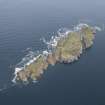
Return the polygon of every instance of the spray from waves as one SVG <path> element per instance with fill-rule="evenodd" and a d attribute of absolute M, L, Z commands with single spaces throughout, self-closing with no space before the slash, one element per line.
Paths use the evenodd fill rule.
<path fill-rule="evenodd" d="M 73 27 L 73 29 L 64 28 L 60 28 L 57 32 L 57 35 L 50 37 L 52 38 L 48 41 L 44 38 L 42 38 L 43 43 L 45 43 L 47 45 L 48 49 L 53 48 L 51 47 L 56 47 L 57 46 L 57 42 L 61 39 L 67 37 L 69 33 L 74 32 L 80 31 L 82 27 L 86 26 L 87 28 L 88 26 L 89 25 L 82 23 L 78 24 L 78 25 Z M 101 31 L 101 28 L 97 26 L 94 26 L 94 29 L 98 31 Z"/>
<path fill-rule="evenodd" d="M 56 35 L 51 36 L 50 40 L 48 42 L 45 38 L 41 38 L 41 39 L 43 42 L 43 43 L 47 45 L 48 50 L 51 50 L 51 48 L 56 47 L 58 42 L 61 38 L 67 37 L 68 33 L 72 32 L 74 31 L 67 28 L 61 28 L 57 31 Z"/>
<path fill-rule="evenodd" d="M 45 57 L 50 53 L 52 53 L 53 49 L 56 48 L 57 45 L 60 39 L 61 40 L 63 38 L 64 38 L 68 37 L 69 33 L 76 32 L 80 31 L 83 27 L 89 27 L 88 24 L 81 23 L 73 27 L 73 29 L 71 30 L 67 28 L 61 28 L 58 30 L 56 35 L 53 35 L 49 41 L 46 41 L 45 38 L 42 38 L 42 40 L 47 46 L 46 50 L 42 51 L 39 53 L 39 51 L 36 55 L 36 52 L 30 51 L 29 54 L 26 55 L 19 64 L 18 63 L 15 69 L 14 75 L 15 75 L 14 79 L 11 81 L 14 83 L 16 83 L 16 80 L 15 82 L 18 72 L 22 71 L 20 70 L 25 70 L 25 68 L 34 62 L 41 56 L 45 56 Z M 102 29 L 97 26 L 91 28 L 94 28 L 94 30 L 102 31 L 100 30 Z"/>
<path fill-rule="evenodd" d="M 73 32 L 69 29 L 65 28 L 60 28 L 57 32 L 57 34 L 52 36 L 50 40 L 48 41 L 47 42 L 45 38 L 41 38 L 40 40 L 42 40 L 44 44 L 46 44 L 47 47 L 46 48 L 44 51 L 36 51 L 38 52 L 34 51 L 36 52 L 32 51 L 28 51 L 30 52 L 23 58 L 22 59 L 17 65 L 16 65 L 14 74 L 15 76 L 12 81 L 14 83 L 16 83 L 16 80 L 15 82 L 17 75 L 17 73 L 24 69 L 27 65 L 28 66 L 34 62 L 41 56 L 47 57 L 49 53 L 52 53 L 52 49 L 56 47 L 58 42 L 61 38 L 67 37 L 68 33 Z M 35 82 L 37 81 L 32 81 Z"/>
<path fill-rule="evenodd" d="M 23 51 L 23 52 L 27 52 L 28 54 L 23 58 L 22 59 L 15 67 L 15 71 L 14 74 L 15 76 L 12 81 L 14 83 L 10 86 L 9 86 L 5 84 L 3 87 L 3 88 L 0 89 L 0 93 L 2 91 L 4 91 L 12 87 L 16 86 L 16 82 L 15 80 L 16 76 L 19 71 L 23 70 L 23 67 L 24 69 L 26 65 L 30 65 L 32 63 L 42 54 L 47 56 L 49 52 L 50 53 L 51 52 L 53 48 L 57 46 L 58 41 L 62 38 L 67 36 L 68 34 L 68 33 L 80 30 L 83 25 L 88 25 L 83 23 L 87 23 L 91 24 L 91 21 L 87 20 L 80 20 L 78 25 L 75 26 L 74 24 L 72 29 L 66 28 L 61 28 L 57 31 L 56 35 L 52 35 L 49 41 L 48 42 L 45 38 L 41 38 L 42 41 L 44 41 L 42 42 L 46 44 L 47 48 L 43 51 L 33 51 L 32 48 L 28 48 L 24 50 Z M 100 31 L 101 31 L 101 28 L 96 26 L 95 25 L 94 29 Z M 103 23 L 102 27 L 104 31 L 105 28 L 105 25 Z M 32 81 L 35 83 L 38 81 Z"/>
<path fill-rule="evenodd" d="M 69 33 L 81 30 L 82 27 L 84 26 L 88 26 L 87 24 L 81 23 L 79 24 L 75 26 L 74 25 L 72 29 L 66 28 L 61 28 L 58 30 L 56 35 L 52 35 L 49 41 L 48 42 L 45 38 L 41 38 L 41 40 L 42 40 L 45 45 L 46 43 L 46 49 L 43 51 L 32 51 L 32 49 L 28 48 L 24 51 L 28 51 L 28 54 L 24 57 L 22 59 L 15 67 L 15 71 L 14 74 L 15 76 L 12 81 L 13 83 L 13 85 L 11 87 L 16 86 L 16 80 L 15 82 L 17 74 L 17 73 L 22 70 L 27 66 L 28 66 L 34 62 L 42 55 L 46 56 L 53 51 L 51 50 L 56 47 L 58 43 L 58 41 L 62 38 L 63 38 L 67 37 Z M 11 88 L 7 86 L 5 86 L 1 89 L 0 90 L 1 91 L 3 91 L 9 89 L 7 88 Z M 96 26 L 95 25 L 94 29 L 100 31 L 101 31 L 101 28 Z M 33 83 L 35 83 L 38 81 L 33 81 Z"/>
<path fill-rule="evenodd" d="M 15 80 L 18 72 L 22 70 L 27 66 L 28 66 L 34 62 L 35 60 L 36 62 L 36 59 L 40 57 L 41 53 L 40 55 L 40 51 L 29 51 L 27 55 L 24 57 L 23 57 L 21 61 L 16 65 L 14 74 L 15 76 L 13 80 L 11 81 L 14 83 L 16 83 Z"/>

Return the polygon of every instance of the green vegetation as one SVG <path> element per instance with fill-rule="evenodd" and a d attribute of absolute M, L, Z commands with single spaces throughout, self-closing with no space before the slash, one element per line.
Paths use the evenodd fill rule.
<path fill-rule="evenodd" d="M 94 34 L 93 36 L 93 31 L 90 27 L 87 27 L 83 28 L 83 29 L 81 33 L 82 34 L 84 39 L 85 45 L 86 48 L 91 47 L 92 43 L 93 45 Z"/>
<path fill-rule="evenodd" d="M 59 52 L 61 60 L 67 60 L 72 58 L 72 57 L 77 55 L 78 57 L 78 53 L 79 54 L 82 47 L 81 39 L 80 38 L 80 34 L 79 36 L 77 32 L 71 32 L 73 33 L 69 33 L 68 37 L 64 39 L 61 41 L 59 41 L 58 45 L 56 50 L 58 50 L 56 52 L 58 53 Z"/>
<path fill-rule="evenodd" d="M 78 59 L 78 58 L 82 52 L 82 50 L 88 48 L 89 46 L 90 48 L 93 43 L 94 36 L 93 31 L 94 30 L 90 27 L 84 27 L 79 31 L 70 32 L 67 37 L 64 37 L 59 40 L 57 46 L 53 49 L 55 50 L 51 52 L 53 53 L 48 54 L 47 58 L 45 59 L 44 55 L 42 55 L 38 58 L 37 59 L 37 60 L 28 66 L 25 67 L 23 71 L 18 72 L 17 77 L 16 79 L 20 81 L 28 81 L 28 79 L 36 80 L 43 72 L 43 70 L 47 69 L 47 68 L 49 64 L 53 65 L 57 62 L 65 62 L 69 63 L 74 61 L 74 60 Z"/>

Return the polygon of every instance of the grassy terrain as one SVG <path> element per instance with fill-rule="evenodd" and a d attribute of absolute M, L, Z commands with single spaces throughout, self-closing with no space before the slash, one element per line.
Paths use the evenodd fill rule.
<path fill-rule="evenodd" d="M 86 49 L 87 48 L 90 47 L 93 43 L 94 36 L 93 33 L 93 29 L 92 31 L 91 27 L 84 27 L 78 32 L 73 32 L 69 33 L 67 37 L 63 38 L 61 38 L 58 42 L 57 46 L 56 47 L 52 53 L 48 55 L 47 59 L 44 59 L 44 56 L 40 56 L 37 60 L 25 68 L 25 70 L 19 72 L 18 75 L 18 79 L 22 81 L 27 81 L 30 77 L 32 80 L 36 80 L 40 75 L 41 74 L 42 74 L 44 69 L 47 69 L 48 65 L 48 64 L 52 64 L 53 65 L 58 61 L 67 61 L 71 60 L 72 61 L 76 57 L 80 56 L 82 48 L 83 48 L 84 45 Z"/>
<path fill-rule="evenodd" d="M 84 40 L 86 44 L 86 46 L 87 48 L 91 46 L 93 43 L 94 35 L 93 34 L 93 30 L 89 27 L 84 28 L 82 31 L 83 36 L 84 34 L 83 38 L 84 36 Z"/>
<path fill-rule="evenodd" d="M 30 71 L 31 79 L 33 79 L 33 80 L 37 78 L 35 77 L 39 77 L 42 72 L 43 74 L 43 69 L 47 68 L 47 64 L 48 65 L 43 56 L 41 56 L 36 60 L 37 61 L 31 64 L 31 65 L 26 68 L 26 70 L 29 70 Z M 45 68 L 45 66 L 46 66 L 46 67 Z"/>
<path fill-rule="evenodd" d="M 77 32 L 73 32 L 69 34 L 68 37 L 59 42 L 57 48 L 57 52 L 61 53 L 60 54 L 60 56 L 63 60 L 64 57 L 64 59 L 68 59 L 78 54 L 79 53 L 82 46 L 82 44 L 80 38 L 80 34 L 79 36 Z"/>

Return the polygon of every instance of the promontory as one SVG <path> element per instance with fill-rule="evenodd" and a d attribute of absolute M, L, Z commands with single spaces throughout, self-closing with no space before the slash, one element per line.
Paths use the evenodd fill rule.
<path fill-rule="evenodd" d="M 84 50 L 92 46 L 93 45 L 93 41 L 95 37 L 96 31 L 100 29 L 97 27 L 92 27 L 86 24 L 79 24 L 71 30 L 68 30 L 63 33 L 58 33 L 58 35 L 53 37 L 50 41 L 48 47 L 49 45 L 49 49 L 44 51 L 40 54 L 35 57 L 31 58 L 28 62 L 23 65 L 23 67 L 16 67 L 15 70 L 15 76 L 13 80 L 13 82 L 18 83 L 16 82 L 27 83 L 30 81 L 36 81 L 43 73 L 47 69 L 49 65 L 55 65 L 57 63 L 64 63 L 68 64 L 75 61 L 79 59 L 80 55 L 82 54 Z"/>

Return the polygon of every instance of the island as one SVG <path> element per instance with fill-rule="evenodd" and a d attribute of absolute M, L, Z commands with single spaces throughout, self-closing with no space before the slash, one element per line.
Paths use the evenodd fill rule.
<path fill-rule="evenodd" d="M 79 24 L 71 30 L 67 30 L 66 32 L 62 32 L 62 33 L 59 32 L 57 36 L 52 37 L 48 44 L 48 50 L 42 51 L 43 52 L 35 57 L 31 58 L 28 62 L 23 65 L 23 67 L 17 67 L 15 68 L 14 79 L 12 81 L 15 83 L 19 83 L 17 82 L 24 83 L 29 83 L 29 81 L 37 81 L 38 78 L 43 74 L 46 69 L 47 71 L 47 69 L 49 65 L 53 65 L 53 66 L 57 63 L 61 63 L 70 64 L 70 63 L 75 61 L 79 59 L 81 54 L 88 48 L 89 48 L 93 45 L 93 41 L 95 37 L 96 31 L 101 29 L 98 27 L 92 27 L 86 24 Z"/>

